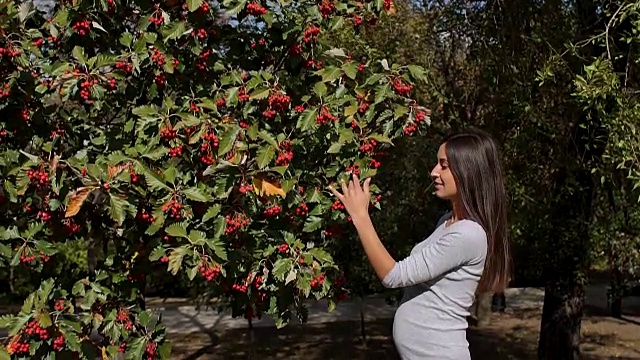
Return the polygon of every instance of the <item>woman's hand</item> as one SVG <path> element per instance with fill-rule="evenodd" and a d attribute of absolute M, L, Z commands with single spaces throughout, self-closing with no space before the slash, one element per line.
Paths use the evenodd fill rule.
<path fill-rule="evenodd" d="M 332 192 L 343 204 L 354 222 L 354 224 L 360 220 L 369 216 L 368 211 L 370 203 L 370 195 L 369 186 L 371 178 L 367 178 L 364 182 L 361 188 L 358 177 L 354 174 L 352 179 L 347 186 L 343 179 L 341 180 L 342 194 L 336 190 L 330 185 L 328 187 Z"/>

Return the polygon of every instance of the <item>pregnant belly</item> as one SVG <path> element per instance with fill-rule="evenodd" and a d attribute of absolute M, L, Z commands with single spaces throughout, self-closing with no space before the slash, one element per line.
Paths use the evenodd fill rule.
<path fill-rule="evenodd" d="M 449 314 L 436 308 L 430 308 L 422 304 L 414 304 L 408 302 L 401 305 L 397 310 L 394 317 L 393 332 L 394 341 L 401 346 L 411 347 L 422 346 L 442 348 L 468 348 L 468 342 L 466 336 L 466 320 Z"/>

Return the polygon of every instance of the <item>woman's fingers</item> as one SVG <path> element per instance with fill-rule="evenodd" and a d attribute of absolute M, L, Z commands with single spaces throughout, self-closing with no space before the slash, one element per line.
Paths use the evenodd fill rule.
<path fill-rule="evenodd" d="M 341 179 L 341 182 L 342 192 L 344 196 L 348 196 L 349 195 L 349 191 L 345 182 L 344 179 Z"/>
<path fill-rule="evenodd" d="M 363 190 L 366 196 L 369 197 L 370 193 L 370 182 L 371 178 L 369 177 L 364 181 Z"/>
<path fill-rule="evenodd" d="M 339 199 L 342 201 L 344 197 L 343 196 L 343 195 L 339 193 L 336 189 L 334 189 L 332 185 L 329 185 L 328 187 L 331 192 Z"/>

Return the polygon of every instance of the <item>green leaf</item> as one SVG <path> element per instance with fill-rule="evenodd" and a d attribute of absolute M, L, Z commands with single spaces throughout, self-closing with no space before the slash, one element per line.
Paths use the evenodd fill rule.
<path fill-rule="evenodd" d="M 344 64 L 343 64 L 342 68 L 347 76 L 352 79 L 356 79 L 358 71 L 358 66 L 355 62 L 351 61 Z"/>
<path fill-rule="evenodd" d="M 310 254 L 320 262 L 323 263 L 331 263 L 334 261 L 333 260 L 330 254 L 324 250 L 320 248 L 313 248 L 308 251 L 309 255 Z"/>
<path fill-rule="evenodd" d="M 264 130 L 263 130 L 258 133 L 258 136 L 274 147 L 276 148 L 278 147 L 278 143 L 276 139 L 268 132 Z"/>
<path fill-rule="evenodd" d="M 347 56 L 343 49 L 339 48 L 333 48 L 324 52 L 324 54 L 333 57 L 347 57 Z"/>
<path fill-rule="evenodd" d="M 218 156 L 222 156 L 226 154 L 233 149 L 238 134 L 241 130 L 239 126 L 235 126 L 226 131 L 222 136 L 219 143 Z"/>
<path fill-rule="evenodd" d="M 75 46 L 72 51 L 72 55 L 76 61 L 83 66 L 86 65 L 87 59 L 83 48 L 79 46 Z"/>
<path fill-rule="evenodd" d="M 341 77 L 342 75 L 342 71 L 341 69 L 334 66 L 329 66 L 322 70 L 321 69 L 322 81 L 325 82 L 332 81 L 337 79 Z"/>
<path fill-rule="evenodd" d="M 200 202 L 204 202 L 211 201 L 212 197 L 205 193 L 203 189 L 194 187 L 190 187 L 192 188 L 187 188 L 183 190 L 184 195 L 189 199 L 195 201 Z"/>
<path fill-rule="evenodd" d="M 165 229 L 165 231 L 169 236 L 187 238 L 187 232 L 186 228 L 183 224 L 177 223 L 176 223 L 169 226 Z"/>
<path fill-rule="evenodd" d="M 207 239 L 206 243 L 209 247 L 209 248 L 213 250 L 215 255 L 219 258 L 224 261 L 228 260 L 226 248 L 225 250 L 224 245 L 220 240 L 217 240 Z"/>
<path fill-rule="evenodd" d="M 132 113 L 138 116 L 143 117 L 157 116 L 158 112 L 155 106 L 151 105 L 144 105 L 137 107 L 132 110 Z"/>
<path fill-rule="evenodd" d="M 280 281 L 284 281 L 285 279 L 285 274 L 289 273 L 292 267 L 292 260 L 288 258 L 281 258 L 276 261 L 273 268 L 272 272 L 275 278 Z"/>
<path fill-rule="evenodd" d="M 170 253 L 169 257 L 168 271 L 175 275 L 178 273 L 182 264 L 184 256 L 185 256 L 187 249 L 184 245 L 180 247 L 176 248 Z"/>
<path fill-rule="evenodd" d="M 306 131 L 312 128 L 317 118 L 317 114 L 316 109 L 306 109 L 299 117 L 296 126 L 296 128 L 303 130 L 301 131 Z"/>
<path fill-rule="evenodd" d="M 199 8 L 204 2 L 204 0 L 187 0 L 187 1 L 189 12 L 193 12 Z"/>
<path fill-rule="evenodd" d="M 293 281 L 296 280 L 297 274 L 297 270 L 294 268 L 292 268 L 289 272 L 285 280 L 285 284 L 288 284 Z"/>
<path fill-rule="evenodd" d="M 219 214 L 221 209 L 221 205 L 219 204 L 215 204 L 209 207 L 209 208 L 203 217 L 202 220 L 203 223 L 215 217 Z"/>
<path fill-rule="evenodd" d="M 327 87 L 324 82 L 320 81 L 314 85 L 313 90 L 316 95 L 321 98 L 327 93 Z"/>
<path fill-rule="evenodd" d="M 386 135 L 380 134 L 370 134 L 368 137 L 368 139 L 373 139 L 381 143 L 384 143 L 393 144 L 391 140 Z"/>
<path fill-rule="evenodd" d="M 160 245 L 161 246 L 158 246 L 151 252 L 149 256 L 149 260 L 153 262 L 156 261 L 157 261 L 161 258 L 166 255 L 165 248 Z"/>
<path fill-rule="evenodd" d="M 0 348 L 0 360 L 10 360 L 10 356 L 8 352 L 6 351 L 4 347 Z"/>
<path fill-rule="evenodd" d="M 127 207 L 128 203 L 126 200 L 112 193 L 109 194 L 110 200 L 110 204 L 109 213 L 112 219 L 117 222 L 118 225 L 122 225 L 125 219 L 126 214 L 125 211 L 125 207 Z"/>
<path fill-rule="evenodd" d="M 306 220 L 303 228 L 303 232 L 312 232 L 318 229 L 322 226 L 322 222 L 323 222 L 322 218 L 314 216 L 309 216 Z"/>
<path fill-rule="evenodd" d="M 337 143 L 333 143 L 329 148 L 327 151 L 327 153 L 332 154 L 340 153 L 340 152 L 342 145 L 343 144 Z"/>
<path fill-rule="evenodd" d="M 252 92 L 250 96 L 251 101 L 252 100 L 261 100 L 265 99 L 269 96 L 270 92 L 270 88 L 259 88 Z"/>
<path fill-rule="evenodd" d="M 259 169 L 263 169 L 268 166 L 273 159 L 275 155 L 275 149 L 272 145 L 268 145 L 260 148 L 257 152 L 257 159 L 256 159 Z"/>
<path fill-rule="evenodd" d="M 425 82 L 427 81 L 427 79 L 425 71 L 421 66 L 413 65 L 408 65 L 407 67 L 410 73 L 413 78 L 420 81 Z"/>
<path fill-rule="evenodd" d="M 149 323 L 152 317 L 152 313 L 148 310 L 144 311 L 139 314 L 139 320 L 140 324 L 144 327 L 148 326 Z"/>
<path fill-rule="evenodd" d="M 162 32 L 165 43 L 172 39 L 176 39 L 180 37 L 185 33 L 186 29 L 185 22 L 181 21 L 177 22 L 171 22 L 168 26 L 164 28 Z"/>

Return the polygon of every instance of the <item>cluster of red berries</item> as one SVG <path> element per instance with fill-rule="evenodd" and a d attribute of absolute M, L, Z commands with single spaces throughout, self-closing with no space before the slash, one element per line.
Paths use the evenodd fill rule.
<path fill-rule="evenodd" d="M 137 217 L 140 220 L 149 224 L 151 224 L 155 222 L 155 219 L 153 215 L 149 213 L 144 209 L 142 209 L 142 210 L 138 212 Z"/>
<path fill-rule="evenodd" d="M 3 88 L 0 89 L 0 99 L 7 97 L 8 97 L 11 95 L 11 91 L 10 86 L 8 83 L 5 83 L 3 87 Z"/>
<path fill-rule="evenodd" d="M 216 267 L 211 267 L 208 263 L 204 263 L 198 267 L 198 269 L 201 275 L 208 281 L 213 281 L 221 272 L 221 266 L 219 265 L 214 266 Z"/>
<path fill-rule="evenodd" d="M 426 117 L 426 113 L 422 111 L 417 111 L 415 115 L 415 122 L 410 123 L 404 126 L 403 131 L 405 135 L 411 136 L 417 129 L 418 128 L 418 124 L 423 121 Z"/>
<path fill-rule="evenodd" d="M 371 154 L 374 151 L 377 144 L 376 140 L 374 139 L 369 139 L 369 141 L 364 141 L 362 145 L 359 148 L 360 151 L 367 154 Z"/>
<path fill-rule="evenodd" d="M 133 67 L 133 65 L 132 64 L 121 60 L 116 63 L 116 69 L 122 70 L 123 71 L 127 73 L 129 73 L 132 71 Z"/>
<path fill-rule="evenodd" d="M 72 27 L 75 32 L 81 36 L 84 36 L 88 34 L 88 33 L 91 29 L 91 22 L 87 19 L 81 19 L 83 20 L 76 21 L 73 25 Z"/>
<path fill-rule="evenodd" d="M 153 53 L 151 56 L 151 60 L 159 67 L 160 67 L 164 66 L 166 59 L 164 54 L 160 52 L 160 50 L 156 48 L 153 48 Z"/>
<path fill-rule="evenodd" d="M 8 133 L 5 129 L 1 129 L 3 130 L 0 130 L 0 142 L 3 139 L 7 137 Z"/>
<path fill-rule="evenodd" d="M 358 109 L 358 111 L 360 114 L 364 114 L 368 109 L 370 105 L 369 104 L 368 102 L 364 101 L 363 101 L 359 104 Z"/>
<path fill-rule="evenodd" d="M 41 211 L 38 212 L 37 217 L 38 218 L 44 222 L 49 222 L 47 221 L 51 220 L 52 216 L 50 212 L 41 210 Z"/>
<path fill-rule="evenodd" d="M 194 112 L 196 113 L 201 111 L 201 109 L 195 102 L 191 102 L 189 106 L 189 109 Z"/>
<path fill-rule="evenodd" d="M 269 106 L 273 109 L 279 112 L 282 112 L 288 109 L 291 99 L 288 95 L 284 94 L 273 94 L 269 99 Z"/>
<path fill-rule="evenodd" d="M 212 54 L 211 50 L 207 49 L 200 54 L 196 62 L 196 68 L 201 71 L 203 71 L 207 69 L 207 61 L 208 57 Z"/>
<path fill-rule="evenodd" d="M 355 27 L 359 27 L 362 23 L 362 18 L 358 15 L 354 15 L 352 19 L 354 26 Z"/>
<path fill-rule="evenodd" d="M 331 207 L 332 212 L 333 211 L 335 211 L 344 210 L 345 208 L 344 204 L 339 200 L 335 200 Z"/>
<path fill-rule="evenodd" d="M 374 169 L 379 168 L 381 166 L 381 162 L 377 160 L 372 158 L 370 161 L 370 167 Z"/>
<path fill-rule="evenodd" d="M 81 82 L 80 85 L 80 89 L 81 87 L 80 94 L 81 98 L 86 101 L 89 101 L 91 96 L 91 87 L 96 84 L 98 84 L 98 80 L 96 79 L 92 79 L 88 78 Z"/>
<path fill-rule="evenodd" d="M 338 117 L 331 114 L 326 108 L 327 107 L 323 107 L 319 115 L 316 120 L 316 124 L 322 125 L 326 124 L 329 120 L 331 122 L 336 122 L 338 119 Z"/>
<path fill-rule="evenodd" d="M 149 21 L 155 25 L 157 27 L 158 27 L 164 22 L 164 18 L 160 12 L 155 12 L 149 17 Z"/>
<path fill-rule="evenodd" d="M 248 192 L 249 192 L 253 191 L 253 185 L 249 184 L 241 184 L 239 188 L 240 193 L 245 194 Z"/>
<path fill-rule="evenodd" d="M 223 107 L 227 106 L 226 105 L 226 98 L 221 98 L 216 100 L 216 105 L 218 108 Z"/>
<path fill-rule="evenodd" d="M 8 58 L 12 58 L 21 54 L 22 52 L 23 51 L 19 49 L 15 49 L 11 47 L 0 47 L 0 58 L 3 57 L 7 56 Z"/>
<path fill-rule="evenodd" d="M 28 354 L 30 350 L 30 343 L 26 341 L 25 342 L 21 342 L 19 336 L 15 336 L 7 346 L 7 350 L 9 354 L 10 355 L 15 354 L 17 355 Z"/>
<path fill-rule="evenodd" d="M 289 54 L 293 56 L 296 56 L 301 54 L 302 50 L 302 45 L 300 44 L 292 44 L 289 49 Z"/>
<path fill-rule="evenodd" d="M 116 318 L 116 322 L 117 321 L 122 324 L 123 324 L 123 326 L 126 330 L 130 330 L 133 328 L 133 324 L 131 320 L 130 319 L 129 313 L 129 309 L 125 308 L 123 308 L 118 311 Z"/>
<path fill-rule="evenodd" d="M 124 353 L 126 350 L 127 344 L 126 342 L 122 342 L 119 347 L 118 350 L 119 353 Z"/>
<path fill-rule="evenodd" d="M 308 213 L 308 206 L 305 204 L 307 203 L 302 202 L 296 209 L 296 214 L 300 216 L 306 216 Z"/>
<path fill-rule="evenodd" d="M 281 244 L 278 249 L 278 250 L 281 254 L 285 254 L 287 253 L 289 249 L 289 245 L 285 243 L 286 244 Z"/>
<path fill-rule="evenodd" d="M 110 78 L 107 82 L 106 86 L 108 90 L 115 90 L 117 87 L 117 82 L 115 78 Z"/>
<path fill-rule="evenodd" d="M 240 102 L 244 102 L 249 101 L 250 97 L 250 95 L 246 93 L 246 91 L 244 87 L 242 88 L 240 88 L 238 92 L 238 98 Z"/>
<path fill-rule="evenodd" d="M 81 226 L 78 224 L 72 219 L 66 219 L 62 221 L 66 232 L 70 234 L 74 234 L 78 232 L 80 230 Z"/>
<path fill-rule="evenodd" d="M 262 113 L 266 118 L 270 119 L 274 118 L 277 112 L 275 110 L 271 109 L 267 109 L 262 112 Z"/>
<path fill-rule="evenodd" d="M 400 78 L 395 79 L 393 82 L 394 89 L 397 94 L 401 96 L 408 96 L 409 94 L 412 90 L 413 86 L 409 84 L 405 84 Z"/>
<path fill-rule="evenodd" d="M 170 156 L 173 157 L 179 157 L 182 155 L 183 151 L 183 145 L 178 145 L 178 146 L 170 148 L 168 151 Z"/>
<path fill-rule="evenodd" d="M 30 118 L 31 114 L 30 110 L 25 106 L 22 110 L 21 112 L 21 116 L 24 122 L 28 122 Z"/>
<path fill-rule="evenodd" d="M 248 4 L 247 5 L 246 10 L 248 14 L 256 16 L 259 16 L 264 15 L 268 13 L 268 10 L 260 4 L 256 2 L 252 2 Z"/>
<path fill-rule="evenodd" d="M 269 217 L 273 217 L 281 213 L 282 208 L 278 205 L 275 205 L 268 208 L 263 212 L 264 216 Z"/>
<path fill-rule="evenodd" d="M 174 198 L 172 201 L 163 205 L 162 210 L 164 212 L 169 212 L 169 217 L 177 220 L 181 219 L 183 207 L 185 206 L 180 203 Z"/>
<path fill-rule="evenodd" d="M 139 181 L 139 176 L 134 172 L 133 167 L 134 166 L 130 165 L 128 170 L 130 177 L 132 183 L 138 183 Z"/>
<path fill-rule="evenodd" d="M 202 135 L 201 138 L 206 142 L 201 145 L 201 151 L 205 151 L 209 149 L 209 146 L 216 148 L 219 146 L 219 139 L 213 132 L 209 131 L 208 132 Z"/>
<path fill-rule="evenodd" d="M 36 185 L 38 188 L 42 189 L 48 187 L 50 182 L 49 181 L 49 177 L 48 173 L 44 170 L 44 168 L 39 169 L 41 170 L 33 170 L 29 169 L 25 171 L 31 183 Z"/>
<path fill-rule="evenodd" d="M 320 274 L 319 276 L 311 280 L 310 284 L 312 288 L 315 288 L 323 285 L 324 284 L 325 276 L 324 274 Z"/>
<path fill-rule="evenodd" d="M 163 140 L 167 142 L 171 141 L 177 137 L 177 131 L 170 125 L 168 125 L 160 130 L 160 135 Z"/>
<path fill-rule="evenodd" d="M 37 320 L 33 320 L 28 323 L 26 329 L 25 327 L 24 332 L 26 335 L 33 336 L 38 336 L 41 340 L 45 340 L 49 339 L 50 336 L 48 331 L 44 328 L 42 328 Z"/>
<path fill-rule="evenodd" d="M 331 1 L 327 0 L 323 0 L 321 5 L 319 5 L 319 11 L 323 16 L 325 18 L 329 17 L 333 12 L 335 10 L 335 6 Z"/>
<path fill-rule="evenodd" d="M 59 351 L 63 349 L 65 344 L 65 339 L 63 335 L 61 333 L 59 336 L 54 339 L 53 346 L 54 351 Z"/>
<path fill-rule="evenodd" d="M 319 70 L 320 69 L 323 67 L 323 63 L 321 60 L 315 61 L 313 60 L 315 59 L 309 59 L 304 63 L 304 67 L 308 69 L 312 69 L 314 68 Z"/>
<path fill-rule="evenodd" d="M 36 259 L 34 254 L 28 255 L 27 256 L 25 252 L 22 252 L 20 255 L 20 262 L 24 264 L 27 264 L 35 262 L 35 258 Z"/>
<path fill-rule="evenodd" d="M 62 137 L 65 133 L 66 132 L 62 129 L 58 127 L 58 128 L 53 130 L 50 135 L 50 139 L 54 139 L 57 135 L 58 136 Z"/>
<path fill-rule="evenodd" d="M 250 221 L 246 214 L 242 213 L 236 213 L 233 215 L 226 215 L 226 221 L 227 225 L 225 229 L 225 234 L 231 234 L 239 230 L 248 225 Z"/>
<path fill-rule="evenodd" d="M 148 359 L 149 359 L 153 358 L 156 354 L 157 348 L 157 343 L 151 342 L 146 345 L 145 355 L 146 354 Z"/>
<path fill-rule="evenodd" d="M 358 164 L 354 164 L 354 166 L 348 166 L 346 169 L 346 173 L 351 174 L 355 174 L 356 176 L 360 176 L 360 169 Z"/>
<path fill-rule="evenodd" d="M 166 79 L 166 74 L 163 72 L 156 74 L 154 80 L 157 86 L 162 87 L 165 85 Z"/>
<path fill-rule="evenodd" d="M 66 307 L 64 299 L 60 299 L 55 302 L 54 307 L 57 311 L 64 311 Z"/>
<path fill-rule="evenodd" d="M 192 32 L 192 35 L 199 38 L 201 40 L 203 40 L 207 38 L 208 36 L 207 30 L 203 28 L 201 28 L 197 30 Z"/>
<path fill-rule="evenodd" d="M 252 48 L 254 48 L 259 45 L 262 46 L 266 44 L 266 42 L 265 38 L 261 38 L 256 44 L 256 42 L 252 42 L 251 45 Z"/>
<path fill-rule="evenodd" d="M 392 5 L 393 5 L 393 1 L 391 0 L 383 0 L 383 6 L 384 10 L 389 11 Z"/>
<path fill-rule="evenodd" d="M 315 41 L 320 33 L 320 28 L 312 25 L 306 29 L 304 33 L 303 40 L 306 44 L 312 41 Z"/>
<path fill-rule="evenodd" d="M 248 288 L 245 281 L 241 284 L 233 284 L 232 289 L 236 291 L 243 292 L 241 293 L 246 293 Z"/>

